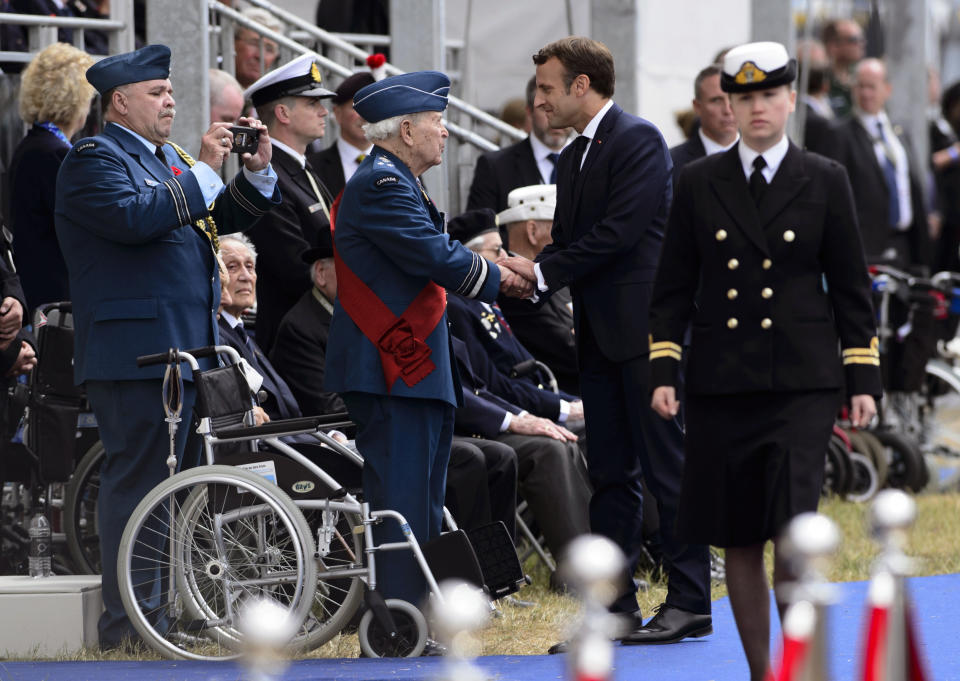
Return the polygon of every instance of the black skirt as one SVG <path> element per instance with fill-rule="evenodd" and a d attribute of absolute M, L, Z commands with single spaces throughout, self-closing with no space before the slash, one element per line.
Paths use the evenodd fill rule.
<path fill-rule="evenodd" d="M 826 449 L 841 401 L 841 391 L 831 390 L 687 396 L 685 408 L 685 461 L 678 519 L 678 535 L 683 541 L 726 547 L 749 546 L 776 537 L 792 517 L 801 513 L 816 510 L 821 490 Z"/>

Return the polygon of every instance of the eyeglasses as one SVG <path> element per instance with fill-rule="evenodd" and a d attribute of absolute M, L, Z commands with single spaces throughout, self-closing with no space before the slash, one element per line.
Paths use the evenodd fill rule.
<path fill-rule="evenodd" d="M 484 247 L 478 250 L 482 252 L 492 252 L 496 256 L 501 255 L 504 251 L 502 244 L 493 245 Z"/>
<path fill-rule="evenodd" d="M 263 50 L 264 54 L 274 56 L 278 54 L 278 46 L 271 41 L 266 40 L 262 41 L 256 38 L 235 38 L 236 42 L 239 42 L 250 47 Z"/>

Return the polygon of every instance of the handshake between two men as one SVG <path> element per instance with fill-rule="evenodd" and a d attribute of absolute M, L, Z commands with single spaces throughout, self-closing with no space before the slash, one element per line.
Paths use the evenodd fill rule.
<path fill-rule="evenodd" d="M 537 290 L 537 278 L 532 261 L 522 256 L 513 256 L 501 255 L 495 263 L 499 267 L 501 276 L 500 291 L 509 296 L 520 298 L 531 298 Z"/>

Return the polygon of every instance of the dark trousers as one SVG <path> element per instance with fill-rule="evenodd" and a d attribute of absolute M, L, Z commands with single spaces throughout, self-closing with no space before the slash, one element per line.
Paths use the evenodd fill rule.
<path fill-rule="evenodd" d="M 518 460 L 518 479 L 520 496 L 526 501 L 535 518 L 547 545 L 553 555 L 559 558 L 569 541 L 590 531 L 588 511 L 590 491 L 580 452 L 576 443 L 563 442 L 544 436 L 523 435 L 512 433 L 501 433 L 496 440 L 510 446 L 516 452 Z"/>
<path fill-rule="evenodd" d="M 495 441 L 454 436 L 447 476 L 445 504 L 462 530 L 470 530 L 497 521 L 503 522 L 511 537 L 515 537 L 516 524 L 515 519 L 517 487 L 517 455 L 508 445 Z"/>
<path fill-rule="evenodd" d="M 446 477 L 452 437 L 454 407 L 440 400 L 396 397 L 359 392 L 347 392 L 342 395 L 351 418 L 358 426 L 356 445 L 365 462 L 362 476 L 364 496 L 373 511 L 390 509 L 403 515 L 421 545 L 440 534 Z M 426 594 L 426 584 L 422 572 L 409 550 L 376 553 L 377 588 L 385 598 L 399 598 L 420 606 Z M 397 522 L 389 519 L 374 528 L 376 543 L 405 541 Z"/>
<path fill-rule="evenodd" d="M 592 532 L 608 537 L 620 547 L 627 557 L 630 578 L 620 596 L 611 607 L 611 611 L 627 613 L 637 611 L 636 584 L 632 577 L 638 564 L 642 548 L 642 478 L 657 502 L 663 553 L 669 566 L 667 604 L 688 611 L 705 614 L 710 612 L 709 552 L 706 545 L 685 545 L 674 537 L 683 466 L 683 447 L 682 430 L 677 420 L 664 420 L 650 408 L 649 361 L 647 354 L 621 363 L 606 359 L 597 343 L 584 313 L 578 331 L 581 391 L 586 419 L 588 469 L 593 492 L 590 504 L 590 524 Z"/>
<path fill-rule="evenodd" d="M 123 532 L 134 508 L 151 489 L 168 477 L 169 473 L 166 462 L 169 452 L 169 436 L 161 399 L 161 379 L 148 379 L 135 381 L 86 381 L 86 391 L 97 420 L 99 432 L 106 454 L 100 473 L 100 486 L 97 506 L 102 567 L 102 595 L 105 610 L 99 621 L 99 637 L 101 647 L 119 644 L 126 637 L 137 637 L 120 600 L 117 571 L 118 552 Z M 185 381 L 182 417 L 176 437 L 176 453 L 181 469 L 192 467 L 199 461 L 200 441 L 194 434 L 191 438 L 191 423 L 195 392 L 193 384 Z"/>

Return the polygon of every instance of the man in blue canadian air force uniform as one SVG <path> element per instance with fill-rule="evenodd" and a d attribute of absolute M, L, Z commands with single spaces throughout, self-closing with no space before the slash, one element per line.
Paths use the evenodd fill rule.
<path fill-rule="evenodd" d="M 420 543 L 439 535 L 447 464 L 453 427 L 453 412 L 461 392 L 449 345 L 444 288 L 492 303 L 500 288 L 515 295 L 529 295 L 533 289 L 518 277 L 454 242 L 444 233 L 443 218 L 421 186 L 417 176 L 441 162 L 447 132 L 442 122 L 450 81 L 443 73 L 427 71 L 394 76 L 362 88 L 354 97 L 355 110 L 366 120 L 365 133 L 375 146 L 348 183 L 334 217 L 334 239 L 338 292 L 328 343 L 326 389 L 341 394 L 358 429 L 357 444 L 366 461 L 363 477 L 365 495 L 373 509 L 394 509 L 404 515 Z M 378 586 L 384 595 L 419 604 L 425 594 L 425 582 L 409 551 L 378 554 Z M 378 541 L 399 541 L 403 537 L 389 522 L 377 528 Z"/>
<path fill-rule="evenodd" d="M 246 229 L 279 201 L 275 174 L 269 166 L 271 146 L 264 126 L 249 118 L 240 122 L 260 129 L 260 142 L 255 154 L 243 154 L 243 170 L 225 187 L 217 174 L 233 143 L 228 123 L 216 123 L 204 134 L 198 160 L 168 141 L 175 112 L 169 75 L 171 50 L 164 45 L 150 45 L 134 52 L 107 57 L 87 70 L 87 78 L 102 96 L 105 125 L 103 134 L 79 141 L 65 158 L 58 177 L 55 216 L 57 235 L 66 257 L 75 318 L 75 380 L 85 385 L 106 451 L 98 500 L 105 611 L 99 625 L 101 647 L 112 647 L 135 635 L 119 598 L 116 569 L 118 547 L 127 519 L 141 498 L 168 475 L 165 463 L 169 443 L 161 400 L 163 366 L 138 369 L 137 355 L 215 344 L 220 285 L 216 254 L 218 229 L 227 232 Z M 182 467 L 189 467 L 199 456 L 198 446 L 184 453 L 195 392 L 189 379 L 184 388 L 184 423 L 177 434 L 177 453 Z"/>

